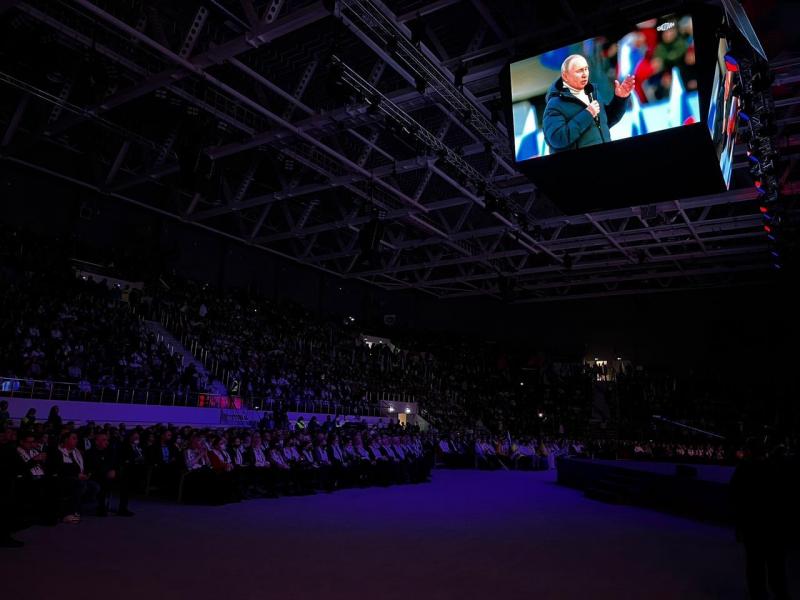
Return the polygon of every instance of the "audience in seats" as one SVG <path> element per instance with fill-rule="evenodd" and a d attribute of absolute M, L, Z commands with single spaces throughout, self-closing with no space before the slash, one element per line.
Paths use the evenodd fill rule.
<path fill-rule="evenodd" d="M 415 401 L 428 421 L 440 431 L 484 431 L 521 437 L 537 431 L 564 438 L 564 431 L 580 432 L 588 439 L 587 422 L 596 415 L 606 427 L 611 419 L 594 400 L 606 396 L 611 384 L 626 410 L 616 428 L 623 439 L 642 437 L 655 413 L 733 439 L 750 433 L 737 431 L 739 422 L 767 423 L 765 403 L 751 401 L 763 391 L 741 380 L 717 381 L 697 391 L 695 383 L 713 379 L 714 373 L 693 372 L 690 377 L 655 371 L 622 360 L 557 362 L 526 345 L 501 345 L 455 335 L 406 330 L 334 315 L 314 314 L 290 302 L 223 290 L 155 271 L 147 279 L 157 284 L 127 291 L 77 275 L 67 260 L 74 248 L 68 244 L 27 232 L 9 231 L 0 241 L 0 250 L 7 259 L 0 277 L 5 292 L 0 298 L 0 392 L 33 392 L 56 381 L 70 384 L 70 399 L 116 398 L 138 390 L 142 398 L 181 399 L 188 392 L 208 392 L 219 384 L 251 406 L 270 406 L 273 410 L 262 425 L 286 428 L 286 410 L 313 404 L 349 414 L 375 408 L 379 396 Z M 201 350 L 204 363 L 214 366 L 211 380 L 206 380 L 177 353 L 173 353 L 144 324 L 142 319 L 161 320 L 174 336 Z M 686 456 L 698 461 L 695 444 L 677 430 L 670 434 L 671 442 L 685 441 L 682 448 L 664 449 L 665 456 Z M 332 421 L 302 424 L 312 433 L 329 433 L 337 425 Z M 505 464 L 514 457 L 508 448 L 495 448 L 495 455 Z M 50 414 L 51 429 L 60 433 L 60 415 Z M 23 427 L 30 427 L 39 417 L 33 412 L 26 416 Z M 366 335 L 383 336 L 379 343 L 368 342 Z M 5 416 L 0 405 L 0 427 Z"/>

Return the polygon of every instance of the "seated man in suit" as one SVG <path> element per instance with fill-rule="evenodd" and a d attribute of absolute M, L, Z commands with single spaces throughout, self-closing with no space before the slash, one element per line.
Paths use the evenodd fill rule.
<path fill-rule="evenodd" d="M 159 489 L 169 492 L 173 492 L 177 487 L 179 475 L 181 468 L 178 452 L 172 441 L 173 433 L 170 429 L 165 429 L 161 434 L 158 442 L 148 448 L 146 457 L 148 464 L 152 466 L 153 470 L 151 480 Z"/>
<path fill-rule="evenodd" d="M 338 483 L 337 479 L 338 471 L 334 469 L 333 463 L 331 461 L 327 445 L 327 436 L 323 433 L 318 433 L 316 442 L 313 448 L 313 453 L 314 459 L 322 471 L 321 475 L 323 482 L 323 486 L 326 490 L 331 491 L 337 487 Z"/>
<path fill-rule="evenodd" d="M 108 516 L 108 497 L 115 486 L 120 490 L 120 509 L 118 513 L 122 516 L 133 516 L 128 509 L 128 486 L 121 483 L 123 475 L 118 462 L 117 454 L 109 445 L 109 435 L 104 432 L 100 432 L 95 435 L 93 448 L 86 452 L 86 461 L 92 478 L 99 486 L 97 514 L 102 517 Z"/>
<path fill-rule="evenodd" d="M 359 485 L 364 486 L 373 484 L 376 480 L 378 469 L 377 461 L 373 457 L 369 450 L 365 447 L 361 434 L 356 433 L 351 440 L 346 444 L 345 451 L 349 454 L 352 448 L 352 453 L 353 461 L 357 468 L 359 476 Z"/>
<path fill-rule="evenodd" d="M 301 492 L 301 487 L 297 472 L 294 471 L 290 463 L 286 458 L 284 443 L 278 436 L 275 436 L 272 442 L 269 453 L 269 461 L 276 470 L 275 474 L 278 484 L 286 493 L 293 494 L 297 494 Z"/>
<path fill-rule="evenodd" d="M 349 486 L 353 484 L 354 471 L 351 467 L 350 459 L 345 453 L 339 442 L 339 436 L 335 433 L 331 433 L 328 437 L 326 447 L 325 446 L 332 469 L 334 479 L 338 487 Z"/>
<path fill-rule="evenodd" d="M 251 474 L 251 480 L 257 492 L 261 495 L 269 497 L 276 497 L 276 476 L 274 472 L 278 470 L 273 468 L 267 457 L 268 453 L 264 451 L 263 441 L 260 433 L 256 432 L 251 436 L 248 446 L 245 451 L 244 458 L 244 462 Z"/>
<path fill-rule="evenodd" d="M 387 486 L 393 482 L 394 472 L 394 457 L 387 454 L 381 446 L 379 433 L 375 433 L 371 439 L 368 447 L 369 453 L 375 466 L 377 481 L 380 485 Z"/>
<path fill-rule="evenodd" d="M 439 441 L 437 450 L 441 459 L 447 468 L 455 468 L 461 466 L 460 463 L 461 458 L 451 437 L 445 437 Z"/>
<path fill-rule="evenodd" d="M 211 442 L 211 450 L 208 454 L 211 464 L 212 469 L 216 475 L 216 486 L 220 494 L 220 500 L 225 503 L 230 502 L 237 502 L 241 500 L 241 487 L 231 455 L 227 450 L 226 438 L 219 436 L 215 436 Z"/>
<path fill-rule="evenodd" d="M 190 439 L 189 445 L 184 452 L 184 464 L 187 471 L 184 476 L 183 491 L 183 501 L 192 504 L 218 503 L 218 492 L 216 486 L 216 477 L 211 467 L 211 461 L 209 457 L 209 452 L 201 435 L 193 434 Z"/>
<path fill-rule="evenodd" d="M 53 488 L 53 479 L 47 476 L 46 469 L 47 453 L 40 449 L 35 436 L 32 432 L 24 432 L 21 437 L 17 448 L 16 489 L 19 499 L 23 504 L 30 505 L 44 524 L 53 525 L 57 523 L 58 517 L 58 491 Z"/>
<path fill-rule="evenodd" d="M 387 435 L 383 435 L 380 439 L 380 447 L 384 454 L 388 457 L 392 467 L 392 481 L 396 483 L 405 483 L 408 479 L 407 465 L 405 464 L 404 460 L 397 452 L 392 442 L 392 438 Z"/>

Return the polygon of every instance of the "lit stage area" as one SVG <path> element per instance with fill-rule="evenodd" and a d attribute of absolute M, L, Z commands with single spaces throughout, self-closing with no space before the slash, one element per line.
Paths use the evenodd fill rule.
<path fill-rule="evenodd" d="M 100 589 L 108 599 L 176 598 L 291 599 L 323 598 L 430 599 L 600 599 L 746 599 L 742 549 L 730 528 L 633 507 L 608 504 L 588 499 L 580 491 L 557 485 L 554 472 L 494 472 L 437 470 L 430 484 L 347 490 L 333 494 L 250 501 L 222 507 L 198 507 L 148 502 L 134 503 L 135 519 L 87 518 L 78 526 L 36 527 L 18 533 L 26 548 L 0 555 L 3 597 L 45 598 L 55 594 L 62 599 L 83 598 Z M 800 597 L 800 556 L 793 550 L 788 567 L 794 597 Z"/>

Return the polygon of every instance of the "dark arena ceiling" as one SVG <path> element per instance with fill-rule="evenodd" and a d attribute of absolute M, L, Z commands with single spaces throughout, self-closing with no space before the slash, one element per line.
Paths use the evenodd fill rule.
<path fill-rule="evenodd" d="M 568 215 L 513 167 L 501 101 L 499 73 L 511 58 L 532 44 L 544 49 L 620 19 L 671 11 L 679 2 L 557 0 L 550 2 L 497 2 L 486 0 L 385 1 L 137 0 L 0 0 L 2 63 L 0 79 L 0 155 L 4 163 L 97 191 L 120 203 L 132 203 L 327 272 L 391 290 L 413 288 L 440 298 L 486 295 L 523 302 L 751 283 L 769 279 L 772 266 L 753 189 L 743 148 L 737 152 L 733 190 L 721 194 L 650 204 L 645 190 L 625 190 L 627 208 Z M 800 193 L 796 155 L 800 141 L 800 55 L 775 31 L 776 9 L 752 18 L 769 51 L 774 72 L 784 195 Z M 430 153 L 341 83 L 341 64 L 356 73 L 456 153 L 489 184 L 512 210 L 499 211 Z M 364 252 L 374 239 L 378 251 Z"/>

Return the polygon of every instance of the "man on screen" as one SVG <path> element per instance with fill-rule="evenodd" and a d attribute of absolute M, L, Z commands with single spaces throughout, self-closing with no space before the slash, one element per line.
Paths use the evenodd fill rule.
<path fill-rule="evenodd" d="M 602 104 L 597 97 L 593 86 L 589 81 L 589 65 L 583 56 L 575 54 L 568 57 L 562 64 L 561 77 L 554 82 L 547 94 L 543 122 L 545 140 L 553 153 L 600 144 L 611 141 L 609 129 L 621 120 L 627 107 L 627 100 L 635 86 L 635 77 L 628 75 L 622 83 L 614 81 L 615 95 L 608 104 Z"/>

